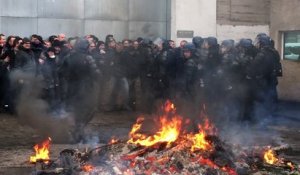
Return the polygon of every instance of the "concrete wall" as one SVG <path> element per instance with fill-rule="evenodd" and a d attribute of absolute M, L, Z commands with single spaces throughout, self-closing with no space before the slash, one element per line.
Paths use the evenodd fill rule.
<path fill-rule="evenodd" d="M 220 41 L 227 39 L 233 39 L 237 41 L 242 38 L 249 38 L 254 39 L 258 33 L 265 33 L 269 34 L 270 10 L 270 0 L 217 0 L 217 36 Z"/>
<path fill-rule="evenodd" d="M 171 3 L 171 38 L 177 41 L 177 44 L 181 40 L 185 39 L 191 42 L 191 38 L 177 38 L 177 31 L 181 30 L 192 31 L 194 32 L 194 36 L 200 36 L 205 37 L 212 36 L 216 36 L 216 0 L 172 0 Z"/>
<path fill-rule="evenodd" d="M 275 40 L 277 49 L 280 51 L 282 50 L 282 32 L 287 31 L 300 30 L 300 12 L 299 14 L 300 8 L 300 0 L 271 0 L 270 29 L 271 37 Z M 282 60 L 283 65 L 284 77 L 280 78 L 278 87 L 279 91 L 279 95 L 281 99 L 291 100 L 295 100 L 300 101 L 300 62 L 290 61 L 286 60 Z"/>
<path fill-rule="evenodd" d="M 107 34 L 114 34 L 118 40 L 129 38 L 135 39 L 139 36 L 154 38 L 160 36 L 167 37 L 167 4 L 168 0 L 83 0 L 0 0 L 0 33 L 4 33 L 7 35 L 12 35 L 28 36 L 34 33 L 38 33 L 45 37 L 54 34 L 65 33 L 69 36 L 80 36 L 88 34 L 93 34 L 103 39 L 104 39 Z"/>
<path fill-rule="evenodd" d="M 253 40 L 253 42 L 258 33 L 264 33 L 269 34 L 269 25 L 256 25 L 250 26 L 240 25 L 236 26 L 232 25 L 224 25 L 218 24 L 217 27 L 217 32 L 218 40 L 221 41 L 225 40 L 226 39 L 232 39 L 236 41 L 238 41 L 242 38 L 249 38 Z"/>
<path fill-rule="evenodd" d="M 217 0 L 217 22 L 218 24 L 237 25 L 244 25 L 248 26 L 255 25 L 262 25 L 269 24 L 270 20 L 270 1 L 272 0 Z"/>

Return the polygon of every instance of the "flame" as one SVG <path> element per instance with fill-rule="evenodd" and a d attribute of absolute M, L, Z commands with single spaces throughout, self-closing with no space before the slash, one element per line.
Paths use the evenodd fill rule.
<path fill-rule="evenodd" d="M 110 145 L 115 144 L 119 142 L 119 139 L 117 139 L 114 137 L 112 137 L 112 138 L 109 142 L 108 144 Z"/>
<path fill-rule="evenodd" d="M 187 136 L 188 138 L 192 143 L 191 151 L 194 152 L 198 150 L 211 150 L 212 148 L 212 146 L 206 139 L 207 134 L 215 135 L 214 126 L 211 124 L 210 123 L 208 119 L 205 119 L 204 122 L 204 126 L 200 125 L 200 124 L 198 125 L 199 131 L 197 134 L 190 134 Z"/>
<path fill-rule="evenodd" d="M 129 134 L 130 136 L 134 136 L 139 129 L 140 131 L 143 122 L 144 120 L 144 118 L 143 117 L 139 117 L 136 122 L 133 126 Z"/>
<path fill-rule="evenodd" d="M 278 162 L 278 158 L 276 158 L 276 156 L 273 150 L 271 149 L 267 150 L 264 154 L 264 159 L 266 163 L 274 165 L 272 164 L 274 164 Z"/>
<path fill-rule="evenodd" d="M 176 111 L 175 105 L 170 101 L 168 99 L 163 107 L 163 111 L 165 111 L 165 113 L 174 112 Z"/>
<path fill-rule="evenodd" d="M 191 148 L 191 151 L 194 152 L 197 150 L 210 150 L 211 148 L 211 144 L 205 139 L 206 135 L 204 131 L 200 131 L 199 133 L 192 136 L 191 140 L 193 144 Z"/>
<path fill-rule="evenodd" d="M 95 168 L 91 165 L 87 164 L 83 166 L 82 169 L 84 172 L 90 172 Z"/>
<path fill-rule="evenodd" d="M 291 163 L 293 162 L 287 162 L 287 167 L 288 165 L 291 169 L 292 170 L 296 169 L 295 168 L 295 166 Z"/>
<path fill-rule="evenodd" d="M 167 148 L 173 142 L 174 142 L 178 139 L 181 129 L 182 123 L 182 119 L 179 115 L 178 117 L 175 113 L 176 111 L 175 105 L 173 104 L 169 101 L 167 101 L 163 109 L 164 113 L 160 118 L 159 120 L 159 124 L 160 128 L 159 129 L 154 135 L 148 136 L 144 134 L 138 133 L 137 132 L 141 129 L 142 123 L 144 120 L 144 118 L 138 118 L 136 123 L 133 126 L 129 134 L 130 139 L 129 139 L 127 143 L 130 143 L 143 146 L 152 146 L 158 143 L 165 142 L 167 143 Z M 167 117 L 171 114 L 174 116 L 170 117 Z"/>
<path fill-rule="evenodd" d="M 179 136 L 180 131 L 182 122 L 182 118 L 175 117 L 171 119 L 164 118 L 160 118 L 160 125 L 161 127 L 157 133 L 151 136 L 147 136 L 143 134 L 139 133 L 135 133 L 140 130 L 141 124 L 135 124 L 132 129 L 130 133 L 130 140 L 128 140 L 128 143 L 137 144 L 137 145 L 146 146 L 152 146 L 160 142 L 167 142 L 168 147 L 172 142 L 176 141 Z"/>
<path fill-rule="evenodd" d="M 176 141 L 176 145 L 188 145 L 192 153 L 198 150 L 209 151 L 213 150 L 213 145 L 206 139 L 207 135 L 216 135 L 216 130 L 214 126 L 210 123 L 206 116 L 204 118 L 203 123 L 198 125 L 199 131 L 198 133 L 189 133 L 188 135 L 182 127 L 183 124 L 189 124 L 189 120 L 183 121 L 182 117 L 176 114 L 176 109 L 174 104 L 169 101 L 167 101 L 162 109 L 163 114 L 159 118 L 159 127 L 158 131 L 154 134 L 149 136 L 139 132 L 145 119 L 142 117 L 138 118 L 136 122 L 133 126 L 129 134 L 129 139 L 127 143 L 130 143 L 143 146 L 152 146 L 156 144 L 161 142 L 165 142 L 168 144 L 167 147 L 172 143 Z M 210 167 L 215 169 L 219 169 L 231 175 L 237 175 L 234 169 L 232 169 L 229 167 L 220 167 L 211 160 L 207 158 L 199 157 L 201 158 L 196 158 L 199 164 L 210 166 Z M 131 160 L 130 167 L 133 168 L 138 165 L 136 163 L 135 158 L 137 154 L 133 155 L 123 157 L 126 160 Z M 149 162 L 164 163 L 169 161 L 170 157 L 164 157 L 160 159 L 152 158 L 148 160 Z M 170 167 L 169 171 L 172 173 L 176 173 L 176 168 Z M 175 148 L 180 149 L 179 146 Z"/>
<path fill-rule="evenodd" d="M 41 145 L 37 144 L 34 147 L 34 148 L 36 155 L 34 156 L 30 156 L 30 161 L 31 163 L 35 163 L 39 160 L 44 160 L 46 164 L 47 162 L 48 164 L 49 156 L 49 151 L 51 139 L 50 136 L 48 139 L 44 141 Z"/>

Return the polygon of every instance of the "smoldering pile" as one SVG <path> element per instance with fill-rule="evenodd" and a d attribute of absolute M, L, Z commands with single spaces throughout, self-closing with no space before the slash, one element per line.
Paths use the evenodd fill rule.
<path fill-rule="evenodd" d="M 162 109 L 162 113 L 159 116 L 159 129 L 153 134 L 146 134 L 140 132 L 143 122 L 143 118 L 138 118 L 129 135 L 129 140 L 125 141 L 120 141 L 113 139 L 109 144 L 81 152 L 80 150 L 70 149 L 63 150 L 57 160 L 42 159 L 35 161 L 35 169 L 33 174 L 44 175 L 42 174 L 77 175 L 92 175 L 119 174 L 131 175 L 142 174 L 149 175 L 160 174 L 164 175 L 173 174 L 186 174 L 190 175 L 194 174 L 213 175 L 237 175 L 260 174 L 285 174 L 290 175 L 299 173 L 299 167 L 294 163 L 283 158 L 286 147 L 279 147 L 275 148 L 265 147 L 252 147 L 242 148 L 223 141 L 218 137 L 212 124 L 205 118 L 202 124 L 199 124 L 199 131 L 196 133 L 189 133 L 184 130 L 182 126 L 185 122 L 176 112 L 175 106 L 171 102 L 167 102 Z"/>
<path fill-rule="evenodd" d="M 181 141 L 174 143 L 168 148 L 166 142 L 156 144 L 150 147 L 139 146 L 120 141 L 82 152 L 74 149 L 67 149 L 62 151 L 58 160 L 48 162 L 42 161 L 36 162 L 33 174 L 44 175 L 54 174 L 61 175 L 77 174 L 80 175 L 109 175 L 114 174 L 119 175 L 123 174 L 128 175 L 143 174 L 147 175 L 158 174 L 183 174 L 224 175 L 273 174 L 291 175 L 299 173 L 299 168 L 293 162 L 280 158 L 275 157 L 281 157 L 275 154 L 278 152 L 284 152 L 285 149 L 279 147 L 274 149 L 274 160 L 273 164 L 267 162 L 264 158 L 267 152 L 265 148 L 253 148 L 250 152 L 239 148 L 233 147 L 221 141 L 215 136 L 207 136 L 206 138 L 213 146 L 213 150 L 199 150 L 192 153 L 190 143 Z"/>

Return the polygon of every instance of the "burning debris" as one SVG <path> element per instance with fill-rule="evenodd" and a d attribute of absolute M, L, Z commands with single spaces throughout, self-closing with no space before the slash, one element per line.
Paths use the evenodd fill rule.
<path fill-rule="evenodd" d="M 278 158 L 276 158 L 276 157 L 273 150 L 271 149 L 267 150 L 264 154 L 264 158 L 265 162 L 272 165 L 273 164 L 274 164 L 278 162 Z"/>
<path fill-rule="evenodd" d="M 113 138 L 109 144 L 86 151 L 82 152 L 78 150 L 69 149 L 63 150 L 57 160 L 50 160 L 47 156 L 39 158 L 38 154 L 40 147 L 34 146 L 37 154 L 34 160 L 29 162 L 36 164 L 34 173 L 39 175 L 44 174 L 56 174 L 69 175 L 85 173 L 90 175 L 117 174 L 131 175 L 140 174 L 150 175 L 159 174 L 165 175 L 172 174 L 183 174 L 190 175 L 194 174 L 217 175 L 244 175 L 265 172 L 265 174 L 291 174 L 299 173 L 297 166 L 292 162 L 286 160 L 278 155 L 283 149 L 259 148 L 245 149 L 228 144 L 222 141 L 217 135 L 216 130 L 206 117 L 203 117 L 203 123 L 199 125 L 199 131 L 196 133 L 188 133 L 184 127 L 187 122 L 181 116 L 177 114 L 175 106 L 169 101 L 167 101 L 159 117 L 158 125 L 159 127 L 157 131 L 151 134 L 142 133 L 141 130 L 145 119 L 141 117 L 137 119 L 130 132 L 128 141 L 123 141 Z M 50 140 L 43 142 L 43 147 L 47 145 L 49 146 Z"/>
<path fill-rule="evenodd" d="M 51 139 L 49 136 L 48 139 L 44 141 L 41 145 L 36 144 L 34 147 L 35 152 L 36 154 L 35 156 L 31 156 L 30 158 L 30 162 L 33 163 L 37 163 L 35 162 L 42 160 L 46 162 L 44 163 L 48 163 L 49 158 L 50 159 L 49 155 L 49 151 Z"/>

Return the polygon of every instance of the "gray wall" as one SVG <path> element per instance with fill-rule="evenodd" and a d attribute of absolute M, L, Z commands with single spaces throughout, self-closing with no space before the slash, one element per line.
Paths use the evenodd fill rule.
<path fill-rule="evenodd" d="M 289 31 L 300 30 L 300 20 L 299 22 L 300 16 L 300 0 L 271 0 L 271 11 L 270 20 L 271 18 L 270 27 L 270 32 L 271 36 L 275 41 L 277 49 L 281 52 L 283 43 L 282 42 L 282 35 L 284 31 Z M 283 68 L 283 72 L 284 76 L 278 80 L 280 81 L 278 87 L 279 91 L 279 95 L 281 99 L 292 100 L 300 101 L 300 90 L 299 92 L 300 86 L 300 62 L 287 60 L 282 60 Z"/>
<path fill-rule="evenodd" d="M 272 0 L 217 0 L 217 23 L 219 24 L 240 25 L 260 25 L 269 24 L 270 20 L 270 1 Z"/>
<path fill-rule="evenodd" d="M 0 32 L 9 35 L 14 35 L 27 36 L 36 33 L 46 37 L 53 34 L 66 33 L 67 37 L 72 36 L 80 36 L 88 34 L 93 34 L 102 39 L 108 34 L 114 34 L 116 39 L 120 40 L 124 38 L 136 39 L 139 36 L 153 38 L 160 36 L 167 37 L 168 33 L 168 0 L 0 0 Z"/>

